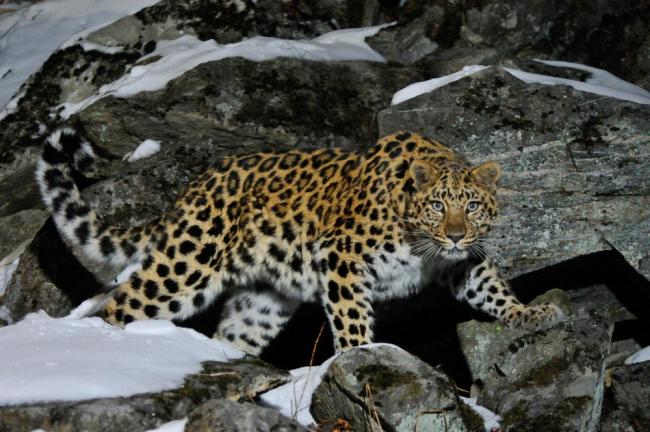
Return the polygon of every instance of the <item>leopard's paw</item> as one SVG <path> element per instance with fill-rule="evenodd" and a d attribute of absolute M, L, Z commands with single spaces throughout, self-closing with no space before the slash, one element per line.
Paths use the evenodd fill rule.
<path fill-rule="evenodd" d="M 532 306 L 516 305 L 513 310 L 508 313 L 506 323 L 509 327 L 535 331 L 548 329 L 566 320 L 566 316 L 562 310 L 555 304 L 545 303 L 540 305 Z"/>

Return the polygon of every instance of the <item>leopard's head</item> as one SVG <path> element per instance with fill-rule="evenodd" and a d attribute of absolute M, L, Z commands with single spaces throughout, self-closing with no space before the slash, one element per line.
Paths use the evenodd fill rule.
<path fill-rule="evenodd" d="M 438 255 L 451 260 L 466 259 L 471 253 L 479 257 L 484 254 L 484 246 L 482 236 L 487 233 L 498 212 L 495 197 L 496 186 L 500 176 L 500 168 L 497 162 L 490 161 L 471 168 L 458 160 L 440 160 L 433 163 L 426 160 L 414 160 L 409 168 L 415 191 L 407 211 L 407 220 L 410 225 L 410 234 L 413 239 L 413 249 L 423 254 Z"/>

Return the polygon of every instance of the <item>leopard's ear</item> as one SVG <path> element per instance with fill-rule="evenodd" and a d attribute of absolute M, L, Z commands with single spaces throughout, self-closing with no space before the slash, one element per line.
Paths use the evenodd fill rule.
<path fill-rule="evenodd" d="M 439 174 L 438 170 L 430 163 L 424 160 L 414 160 L 410 166 L 410 174 L 413 179 L 416 190 L 421 190 L 427 187 L 432 186 L 436 179 L 438 178 Z"/>
<path fill-rule="evenodd" d="M 473 168 L 471 172 L 473 176 L 478 182 L 486 187 L 491 191 L 493 191 L 496 189 L 497 183 L 501 175 L 501 171 L 500 166 L 496 161 L 489 161 L 484 163 Z"/>

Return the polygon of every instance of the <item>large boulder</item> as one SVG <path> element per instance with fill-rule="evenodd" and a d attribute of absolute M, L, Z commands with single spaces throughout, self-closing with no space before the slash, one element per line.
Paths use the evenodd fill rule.
<path fill-rule="evenodd" d="M 634 268 L 648 278 L 650 274 L 650 190 L 646 179 L 650 170 L 650 111 L 642 105 L 574 90 L 570 87 L 525 83 L 499 68 L 488 68 L 462 79 L 384 110 L 378 116 L 380 136 L 399 130 L 411 130 L 439 140 L 476 162 L 492 159 L 501 163 L 503 174 L 498 193 L 501 203 L 501 213 L 494 227 L 492 237 L 494 255 L 506 274 L 510 276 L 542 268 L 580 255 L 614 249 L 621 253 Z"/>
<path fill-rule="evenodd" d="M 346 351 L 333 361 L 313 396 L 311 411 L 318 424 L 331 422 L 336 419 L 342 419 L 348 422 L 353 431 L 389 430 L 400 432 L 419 430 L 476 431 L 476 419 L 470 411 L 460 402 L 453 382 L 443 373 L 404 351 L 392 346 L 379 346 L 371 348 L 359 348 Z"/>
<path fill-rule="evenodd" d="M 606 367 L 615 315 L 611 312 L 618 309 L 616 300 L 611 297 L 602 297 L 601 302 L 584 304 L 579 301 L 571 303 L 571 297 L 560 291 L 550 291 L 532 303 L 551 301 L 561 305 L 569 315 L 569 321 L 547 331 L 529 332 L 504 328 L 500 324 L 471 321 L 458 326 L 459 339 L 473 377 L 485 388 L 478 398 L 479 403 L 496 412 L 502 417 L 502 428 L 520 431 L 536 431 L 540 430 L 593 432 L 597 431 L 604 394 Z"/>
<path fill-rule="evenodd" d="M 307 432 L 310 430 L 293 420 L 288 418 L 273 409 L 258 406 L 253 403 L 239 403 L 223 399 L 213 399 L 202 404 L 190 414 L 184 430 L 200 432 L 256 432 L 263 431 L 286 432 Z"/>
<path fill-rule="evenodd" d="M 289 375 L 257 360 L 243 360 L 230 363 L 205 362 L 203 369 L 200 373 L 187 376 L 184 383 L 180 388 L 152 394 L 146 394 L 120 398 L 108 398 L 77 402 L 45 403 L 28 405 L 0 407 L 0 431 L 27 432 L 40 428 L 53 432 L 61 432 L 75 430 L 93 432 L 103 432 L 144 431 L 173 420 L 186 417 L 198 408 L 200 417 L 206 410 L 205 402 L 231 413 L 236 412 L 245 418 L 258 415 L 260 410 L 251 405 L 233 405 L 223 401 L 243 402 L 252 400 L 257 395 L 288 381 Z M 271 430 L 274 424 L 293 425 L 292 428 L 277 430 L 302 430 L 288 419 L 282 419 L 279 414 L 273 415 L 266 414 L 268 428 L 263 430 Z M 191 422 L 202 423 L 191 416 Z M 246 431 L 252 429 L 240 429 Z"/>

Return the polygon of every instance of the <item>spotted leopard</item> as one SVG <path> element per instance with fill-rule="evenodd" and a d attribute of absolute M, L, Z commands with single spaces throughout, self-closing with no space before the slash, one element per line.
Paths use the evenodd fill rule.
<path fill-rule="evenodd" d="M 373 302 L 411 294 L 435 281 L 450 288 L 457 298 L 509 325 L 535 329 L 551 326 L 563 318 L 560 309 L 550 304 L 531 307 L 521 304 L 484 254 L 480 245 L 497 213 L 495 191 L 500 175 L 500 165 L 492 161 L 472 167 L 464 158 L 441 144 L 414 133 L 402 132 L 382 138 L 365 152 L 353 152 L 337 149 L 259 153 L 219 158 L 205 174 L 193 181 L 171 209 L 159 219 L 145 225 L 126 229 L 105 226 L 81 196 L 73 180 L 72 171 L 89 171 L 95 161 L 92 146 L 71 129 L 61 129 L 48 136 L 36 175 L 44 203 L 52 214 L 60 234 L 83 263 L 107 265 L 119 270 L 129 266 L 136 269 L 127 280 L 114 288 L 104 309 L 105 320 L 120 325 L 147 318 L 182 319 L 192 316 L 228 292 L 224 315 L 214 337 L 227 339 L 249 353 L 257 354 L 281 331 L 301 302 L 320 302 L 327 315 L 337 351 L 373 341 Z M 273 288 L 262 292 L 249 288 L 256 281 L 268 281 Z"/>

